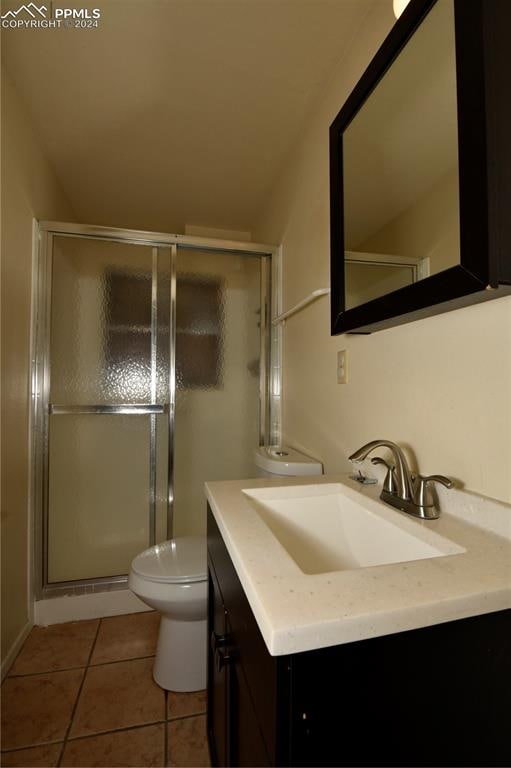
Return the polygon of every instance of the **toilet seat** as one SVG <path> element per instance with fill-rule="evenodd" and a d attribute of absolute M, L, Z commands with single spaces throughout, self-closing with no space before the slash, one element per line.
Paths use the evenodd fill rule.
<path fill-rule="evenodd" d="M 207 580 L 207 553 L 205 537 L 179 537 L 156 545 L 147 549 L 141 553 L 133 560 L 131 568 L 134 573 L 141 578 L 152 582 L 174 584 L 202 582 Z"/>

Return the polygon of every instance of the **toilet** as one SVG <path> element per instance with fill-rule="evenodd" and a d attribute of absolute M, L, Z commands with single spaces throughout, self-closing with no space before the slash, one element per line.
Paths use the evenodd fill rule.
<path fill-rule="evenodd" d="M 158 685 L 166 690 L 181 692 L 202 690 L 206 688 L 207 584 L 207 558 L 205 537 L 178 537 L 146 549 L 133 559 L 127 585 L 143 602 L 161 613 L 161 617 L 153 678 Z"/>
<path fill-rule="evenodd" d="M 276 475 L 289 476 L 323 475 L 323 467 L 321 463 L 292 448 L 285 446 L 279 446 L 267 447 L 261 446 L 254 450 L 254 461 L 256 468 L 256 476 L 272 476 Z"/>
<path fill-rule="evenodd" d="M 143 602 L 161 613 L 160 627 L 153 675 L 155 682 L 167 691 L 188 692 L 206 689 L 207 637 L 207 550 L 205 537 L 178 537 L 148 548 L 135 557 L 131 565 L 128 583 L 129 587 Z M 255 475 L 260 476 L 290 475 L 322 475 L 322 464 L 293 449 L 285 447 L 259 447 L 254 451 Z"/>

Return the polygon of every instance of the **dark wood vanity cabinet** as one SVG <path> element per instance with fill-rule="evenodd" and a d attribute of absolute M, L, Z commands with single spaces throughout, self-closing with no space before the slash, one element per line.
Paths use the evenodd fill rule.
<path fill-rule="evenodd" d="M 209 574 L 208 733 L 213 766 L 258 766 L 511 765 L 510 707 L 511 701 L 511 611 L 505 611 L 324 649 L 278 657 L 269 654 L 211 511 L 208 509 L 208 560 Z"/>
<path fill-rule="evenodd" d="M 277 690 L 275 673 L 278 661 L 269 655 L 211 512 L 208 512 L 208 568 L 209 588 L 208 611 L 208 732 L 212 761 L 215 766 L 275 766 L 275 738 L 277 721 L 275 705 Z"/>
<path fill-rule="evenodd" d="M 222 598 L 219 586 L 212 568 L 209 570 L 209 636 L 210 642 L 208 672 L 208 727 L 213 763 L 220 766 L 243 765 L 259 765 L 263 766 L 271 764 L 258 728 L 256 724 L 257 719 L 246 677 L 232 641 L 233 633 Z"/>

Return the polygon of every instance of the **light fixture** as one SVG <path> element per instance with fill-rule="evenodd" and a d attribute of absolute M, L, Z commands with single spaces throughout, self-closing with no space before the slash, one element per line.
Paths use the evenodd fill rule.
<path fill-rule="evenodd" d="M 393 0 L 393 9 L 396 19 L 400 17 L 405 8 L 408 4 L 409 0 Z"/>

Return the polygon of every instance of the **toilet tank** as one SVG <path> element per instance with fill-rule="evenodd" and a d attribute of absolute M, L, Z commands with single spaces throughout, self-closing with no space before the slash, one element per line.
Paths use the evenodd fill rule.
<path fill-rule="evenodd" d="M 254 461 L 256 469 L 256 477 L 281 475 L 282 476 L 295 476 L 318 475 L 323 474 L 323 467 L 321 463 L 292 448 L 286 446 L 274 447 L 267 447 L 261 446 L 254 450 Z"/>

